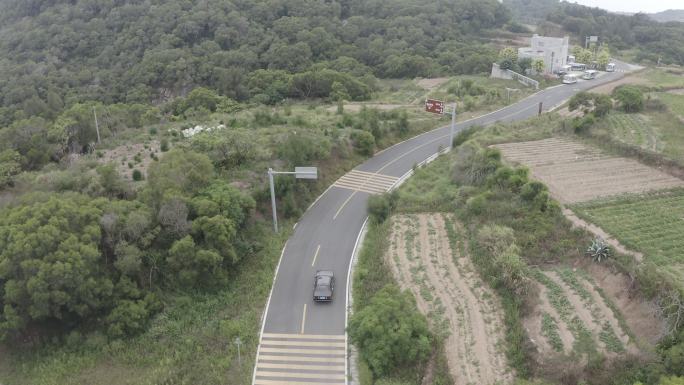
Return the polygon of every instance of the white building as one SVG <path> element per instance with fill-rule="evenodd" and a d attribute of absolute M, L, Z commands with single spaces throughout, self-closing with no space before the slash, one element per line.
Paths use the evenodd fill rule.
<path fill-rule="evenodd" d="M 531 39 L 531 47 L 518 48 L 518 58 L 531 58 L 533 61 L 538 60 L 543 60 L 545 67 L 544 73 L 549 74 L 559 71 L 566 63 L 569 50 L 569 37 L 560 38 L 539 36 L 535 33 Z"/>

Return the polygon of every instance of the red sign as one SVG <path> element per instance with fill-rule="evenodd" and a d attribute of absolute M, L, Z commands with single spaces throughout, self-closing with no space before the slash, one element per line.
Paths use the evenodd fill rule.
<path fill-rule="evenodd" d="M 444 102 L 442 101 L 431 99 L 427 99 L 425 102 L 425 111 L 428 112 L 439 114 L 443 114 L 444 112 Z"/>

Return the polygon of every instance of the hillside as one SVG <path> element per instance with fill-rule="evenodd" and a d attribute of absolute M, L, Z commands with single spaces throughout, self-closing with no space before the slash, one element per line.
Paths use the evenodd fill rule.
<path fill-rule="evenodd" d="M 452 2 L 404 0 L 391 2 L 348 0 L 323 2 L 308 0 L 230 1 L 208 0 L 200 2 L 146 0 L 106 2 L 52 0 L 48 1 L 2 0 L 0 8 L 0 128 L 28 116 L 55 117 L 63 106 L 90 100 L 106 103 L 158 103 L 186 93 L 196 86 L 206 86 L 237 100 L 248 100 L 263 92 L 256 87 L 255 72 L 260 69 L 298 73 L 313 69 L 332 69 L 372 84 L 370 75 L 393 78 L 479 72 L 488 70 L 495 52 L 481 45 L 476 36 L 479 30 L 499 27 L 509 19 L 508 11 L 496 1 L 457 0 Z"/>
<path fill-rule="evenodd" d="M 678 10 L 670 9 L 664 11 L 652 14 L 649 14 L 649 17 L 659 22 L 670 22 L 674 21 L 679 22 L 684 22 L 684 10 Z"/>

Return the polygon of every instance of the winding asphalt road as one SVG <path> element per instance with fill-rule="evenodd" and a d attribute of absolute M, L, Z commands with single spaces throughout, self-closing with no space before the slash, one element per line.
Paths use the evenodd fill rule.
<path fill-rule="evenodd" d="M 418 163 L 422 162 L 448 146 L 450 127 L 445 126 L 412 138 L 382 151 L 358 166 L 327 189 L 303 215 L 285 246 L 277 269 L 273 288 L 265 312 L 253 380 L 254 385 L 344 384 L 347 380 L 346 312 L 347 308 L 346 293 L 350 262 L 367 215 L 366 208 L 368 198 L 371 194 L 389 190 Z M 618 72 L 606 73 L 594 80 L 558 86 L 543 90 L 503 109 L 456 124 L 456 131 L 475 125 L 485 126 L 499 121 L 508 122 L 523 120 L 535 116 L 541 101 L 545 112 L 559 105 L 578 92 L 618 79 L 631 69 L 630 65 L 618 62 Z M 313 279 L 315 270 L 333 270 L 336 279 L 335 296 L 331 303 L 315 303 L 312 299 Z"/>

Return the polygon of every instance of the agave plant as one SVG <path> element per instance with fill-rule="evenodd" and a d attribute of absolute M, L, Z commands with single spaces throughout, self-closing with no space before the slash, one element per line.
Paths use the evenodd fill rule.
<path fill-rule="evenodd" d="M 586 254 L 592 258 L 594 262 L 598 262 L 599 263 L 610 257 L 611 251 L 610 247 L 606 243 L 602 238 L 595 238 L 592 242 L 591 246 L 587 249 Z"/>

